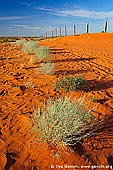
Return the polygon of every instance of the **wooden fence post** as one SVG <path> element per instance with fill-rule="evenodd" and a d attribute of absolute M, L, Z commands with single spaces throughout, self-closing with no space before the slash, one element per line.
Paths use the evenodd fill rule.
<path fill-rule="evenodd" d="M 108 18 L 105 23 L 104 32 L 106 33 L 107 32 L 108 24 Z"/>
<path fill-rule="evenodd" d="M 55 33 L 57 38 L 57 28 L 55 28 Z"/>
<path fill-rule="evenodd" d="M 45 32 L 43 35 L 43 39 L 45 39 Z"/>
<path fill-rule="evenodd" d="M 46 39 L 47 37 L 47 31 L 46 33 Z"/>
<path fill-rule="evenodd" d="M 52 31 L 52 39 L 53 37 L 53 29 Z"/>
<path fill-rule="evenodd" d="M 60 35 L 59 35 L 61 38 L 61 28 L 60 26 L 59 31 Z"/>
<path fill-rule="evenodd" d="M 67 32 L 66 25 L 64 28 L 65 36 L 67 36 Z"/>
<path fill-rule="evenodd" d="M 76 28 L 74 24 L 74 28 L 73 32 L 74 36 L 76 33 Z"/>
<path fill-rule="evenodd" d="M 86 32 L 88 35 L 89 31 L 89 23 L 87 23 L 86 26 Z"/>

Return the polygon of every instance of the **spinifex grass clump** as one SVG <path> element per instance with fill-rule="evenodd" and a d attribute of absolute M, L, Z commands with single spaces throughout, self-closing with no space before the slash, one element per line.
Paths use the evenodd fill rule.
<path fill-rule="evenodd" d="M 9 42 L 15 42 L 20 39 L 17 37 L 8 37 L 7 40 Z"/>
<path fill-rule="evenodd" d="M 5 38 L 1 37 L 0 38 L 0 43 L 5 43 L 6 42 Z"/>
<path fill-rule="evenodd" d="M 26 42 L 26 40 L 17 40 L 16 43 L 18 45 L 24 45 Z"/>
<path fill-rule="evenodd" d="M 20 39 L 17 37 L 0 37 L 0 43 L 15 42 L 17 42 L 15 41 Z"/>
<path fill-rule="evenodd" d="M 91 102 L 98 102 L 100 100 L 96 97 L 92 96 L 90 99 Z"/>
<path fill-rule="evenodd" d="M 60 79 L 56 82 L 55 87 L 58 89 L 63 89 L 68 91 L 81 90 L 86 90 L 88 88 L 88 84 L 86 80 L 82 77 L 80 76 L 76 77 L 70 76 L 65 76 L 67 77 L 62 77 L 62 79 Z"/>
<path fill-rule="evenodd" d="M 37 43 L 34 41 L 29 41 L 25 43 L 22 49 L 22 50 L 25 54 L 29 54 L 30 53 L 35 52 L 35 51 L 37 48 Z"/>
<path fill-rule="evenodd" d="M 63 142 L 67 145 L 72 146 L 79 142 L 86 137 L 93 135 L 93 128 L 92 128 L 96 123 L 95 124 L 95 119 L 92 115 L 91 112 L 92 111 L 87 109 L 85 104 L 84 103 L 84 97 L 77 100 L 71 101 L 70 98 L 66 97 L 65 96 L 64 101 L 62 98 L 58 98 L 58 99 L 54 101 L 51 99 L 48 100 L 43 109 L 42 110 L 39 106 L 38 109 L 39 110 L 35 110 L 32 118 L 33 122 L 33 129 L 38 133 L 41 142 L 46 142 L 51 145 L 55 145 L 57 146 Z"/>
<path fill-rule="evenodd" d="M 48 62 L 44 63 L 41 63 L 39 68 L 36 69 L 38 73 L 49 75 L 52 75 L 54 72 L 54 67 L 55 67 L 54 63 Z"/>
<path fill-rule="evenodd" d="M 50 52 L 49 48 L 45 47 L 46 46 L 42 46 L 38 48 L 35 50 L 35 55 L 37 58 L 40 63 L 44 58 L 48 57 Z"/>

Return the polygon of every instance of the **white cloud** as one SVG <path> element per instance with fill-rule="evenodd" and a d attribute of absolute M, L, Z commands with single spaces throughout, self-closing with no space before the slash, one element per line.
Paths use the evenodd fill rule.
<path fill-rule="evenodd" d="M 21 3 L 21 5 L 26 5 L 24 6 L 30 7 L 31 5 L 31 3 Z"/>
<path fill-rule="evenodd" d="M 65 16 L 83 17 L 86 18 L 103 19 L 108 18 L 113 18 L 113 11 L 107 12 L 100 12 L 85 10 L 76 10 L 72 11 L 57 11 L 56 15 L 57 13 Z"/>
<path fill-rule="evenodd" d="M 54 12 L 54 10 L 50 8 L 39 7 L 35 6 L 34 8 L 38 10 L 46 11 L 50 12 L 48 11 L 53 12 Z"/>
<path fill-rule="evenodd" d="M 27 29 L 31 30 L 35 30 L 40 29 L 40 26 L 33 26 L 25 25 L 13 24 L 15 25 L 11 25 L 9 26 L 15 27 Z"/>
<path fill-rule="evenodd" d="M 27 2 L 23 2 L 25 3 L 20 3 L 20 4 L 25 6 L 28 7 L 29 7 L 36 3 L 37 2 L 29 2 L 31 3 Z"/>
<path fill-rule="evenodd" d="M 18 20 L 30 18 L 29 16 L 3 16 L 5 17 L 0 17 L 0 21 L 5 21 Z"/>
<path fill-rule="evenodd" d="M 35 25 L 33 26 L 20 24 L 13 24 L 9 26 L 22 29 L 31 30 L 44 31 L 46 31 L 44 30 L 48 31 L 52 29 L 54 29 L 54 27 L 47 25 L 49 26 L 43 25 Z"/>
<path fill-rule="evenodd" d="M 113 11 L 106 12 L 102 11 L 94 11 L 82 9 L 65 10 L 61 10 L 49 8 L 35 7 L 35 9 L 46 11 L 49 11 L 47 12 L 53 15 L 63 16 L 70 17 L 80 17 L 87 18 L 98 19 L 113 18 Z"/>
<path fill-rule="evenodd" d="M 25 24 L 27 25 L 23 24 L 9 24 L 11 25 L 7 25 L 9 26 L 5 28 L 5 33 L 4 33 L 6 37 L 6 35 L 9 31 L 12 32 L 8 35 L 12 36 L 13 35 L 28 36 L 37 36 L 35 35 L 39 36 L 43 33 L 47 32 L 48 36 L 51 36 L 51 30 L 54 30 L 55 28 L 55 27 L 44 25 L 29 25 Z"/>

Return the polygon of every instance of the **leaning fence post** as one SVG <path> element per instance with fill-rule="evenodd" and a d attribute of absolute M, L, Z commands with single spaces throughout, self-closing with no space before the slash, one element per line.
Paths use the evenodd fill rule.
<path fill-rule="evenodd" d="M 60 35 L 61 37 L 61 26 L 59 29 Z"/>
<path fill-rule="evenodd" d="M 89 33 L 89 23 L 87 23 L 86 26 L 86 33 Z"/>
<path fill-rule="evenodd" d="M 65 33 L 65 36 L 67 36 L 67 30 L 65 25 L 64 29 Z"/>
<path fill-rule="evenodd" d="M 73 32 L 75 36 L 76 32 L 76 28 L 74 24 L 74 30 L 73 31 L 75 32 Z"/>
<path fill-rule="evenodd" d="M 107 32 L 108 24 L 108 18 L 105 23 L 104 33 L 105 32 L 106 33 Z"/>

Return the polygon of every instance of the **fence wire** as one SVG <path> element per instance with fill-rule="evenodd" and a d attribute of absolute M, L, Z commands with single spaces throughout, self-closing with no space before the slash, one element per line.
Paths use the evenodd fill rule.
<path fill-rule="evenodd" d="M 93 22 L 85 24 L 79 24 L 75 25 L 77 24 L 70 26 L 66 26 L 55 28 L 57 27 L 53 27 L 53 29 L 48 32 L 47 32 L 41 35 L 43 36 L 41 36 L 42 38 L 57 37 L 71 35 L 79 34 L 90 33 L 95 33 L 106 32 L 104 33 L 109 32 L 113 32 L 113 20 L 112 20 L 108 22 L 108 20 L 107 20 L 103 22 Z"/>

